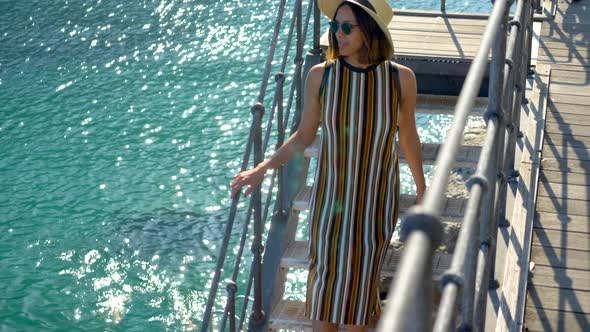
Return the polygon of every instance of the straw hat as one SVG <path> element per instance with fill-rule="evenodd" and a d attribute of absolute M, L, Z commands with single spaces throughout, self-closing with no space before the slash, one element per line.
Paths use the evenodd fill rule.
<path fill-rule="evenodd" d="M 365 11 L 374 19 L 385 35 L 393 51 L 393 43 L 388 29 L 388 25 L 391 21 L 393 17 L 393 10 L 386 0 L 317 0 L 319 10 L 330 19 L 334 19 L 338 7 L 344 2 L 355 4 Z"/>

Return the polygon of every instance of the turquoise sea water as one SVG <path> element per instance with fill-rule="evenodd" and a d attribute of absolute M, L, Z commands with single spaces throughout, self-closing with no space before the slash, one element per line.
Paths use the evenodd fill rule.
<path fill-rule="evenodd" d="M 238 169 L 250 122 L 249 108 L 257 96 L 278 1 L 149 0 L 55 0 L 0 0 L 0 239 L 0 331 L 165 331 L 189 330 L 199 325 L 229 205 L 228 184 Z M 451 118 L 432 116 L 419 118 L 421 135 L 432 140 L 441 140 Z M 448 1 L 447 10 L 466 11 L 487 10 L 490 4 Z M 415 8 L 438 9 L 439 1 L 422 1 Z"/>

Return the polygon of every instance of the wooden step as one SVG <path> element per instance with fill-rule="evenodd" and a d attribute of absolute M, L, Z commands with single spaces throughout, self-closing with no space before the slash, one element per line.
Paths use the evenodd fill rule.
<path fill-rule="evenodd" d="M 270 313 L 269 320 L 269 330 L 278 330 L 311 331 L 311 322 L 305 315 L 305 302 L 289 300 L 281 300 Z M 286 268 L 298 268 L 307 269 L 307 242 L 303 241 L 295 241 L 286 251 L 281 262 L 281 267 Z M 394 276 L 402 254 L 403 248 L 399 248 L 389 247 L 382 271 L 381 277 Z M 435 252 L 433 259 L 433 272 L 435 279 L 450 267 L 452 255 L 447 253 Z"/>
<path fill-rule="evenodd" d="M 467 204 L 467 200 L 463 198 L 445 198 L 444 208 L 441 214 L 444 217 L 459 218 L 463 217 Z M 299 211 L 304 211 L 309 209 L 311 197 L 312 187 L 310 186 L 304 186 L 299 192 L 294 199 L 292 208 Z M 400 216 L 411 207 L 416 204 L 416 195 L 402 195 L 400 197 Z"/>
<path fill-rule="evenodd" d="M 461 146 L 458 152 L 455 163 L 455 167 L 475 167 L 479 159 L 481 151 L 481 147 L 477 146 Z M 422 151 L 423 164 L 431 165 L 435 162 L 441 147 L 441 144 L 429 143 L 421 143 Z M 304 156 L 308 158 L 318 158 L 321 141 L 321 137 L 318 133 L 313 143 L 304 151 Z M 400 155 L 401 162 L 405 162 L 403 151 Z"/>
<path fill-rule="evenodd" d="M 281 267 L 284 268 L 307 269 L 309 262 L 307 254 L 307 241 L 295 241 L 290 245 L 288 246 L 281 259 Z M 382 277 L 394 276 L 403 252 L 403 247 L 399 247 L 389 246 L 381 273 Z M 438 275 L 445 271 L 450 265 L 452 257 L 450 253 L 435 252 L 433 258 L 433 270 L 435 275 Z"/>
<path fill-rule="evenodd" d="M 415 110 L 417 113 L 430 114 L 453 114 L 458 100 L 458 96 L 439 95 L 419 94 L 418 93 Z M 488 102 L 488 97 L 476 97 L 472 110 L 472 115 L 481 116 L 485 112 Z"/>

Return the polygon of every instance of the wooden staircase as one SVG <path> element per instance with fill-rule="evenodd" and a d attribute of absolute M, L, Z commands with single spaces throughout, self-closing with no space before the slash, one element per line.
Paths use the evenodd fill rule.
<path fill-rule="evenodd" d="M 290 269 L 308 270 L 307 241 L 295 241 L 295 235 L 301 212 L 309 210 L 312 187 L 305 184 L 297 195 L 293 202 L 289 220 L 287 238 L 289 243 L 282 255 L 279 272 L 274 285 L 273 298 L 267 326 L 268 330 L 284 330 L 311 331 L 311 323 L 305 316 L 304 312 L 305 302 L 284 299 L 286 276 Z M 419 95 L 417 100 L 416 113 L 452 114 L 457 97 L 445 96 Z M 467 200 L 463 198 L 446 197 L 442 217 L 443 222 L 457 222 L 464 216 Z M 395 277 L 397 268 L 403 251 L 403 247 L 393 244 L 389 247 L 381 273 L 381 278 Z M 462 146 L 456 161 L 456 166 L 473 168 L 477 163 L 481 149 L 479 146 Z M 435 279 L 450 266 L 452 253 L 437 251 L 433 259 L 433 269 Z M 434 164 L 440 148 L 440 144 L 422 143 L 422 152 L 424 164 Z M 318 156 L 320 143 L 319 136 L 311 146 L 305 150 L 304 175 L 308 172 L 310 161 Z M 400 213 L 402 214 L 416 203 L 416 197 L 412 195 L 400 195 Z M 474 107 L 473 115 L 481 116 L 487 104 L 487 98 L 478 98 Z M 400 155 L 402 164 L 404 161 L 403 155 Z"/>

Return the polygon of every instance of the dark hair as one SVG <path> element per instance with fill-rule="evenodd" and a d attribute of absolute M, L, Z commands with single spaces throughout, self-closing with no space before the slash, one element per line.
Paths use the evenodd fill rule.
<path fill-rule="evenodd" d="M 360 52 L 360 61 L 365 64 L 373 64 L 382 62 L 391 58 L 393 54 L 393 50 L 387 38 L 375 20 L 363 9 L 356 4 L 344 1 L 338 7 L 332 19 L 334 19 L 339 9 L 345 5 L 350 7 L 356 19 L 360 29 L 363 41 L 363 46 Z M 335 35 L 330 29 L 329 34 L 329 45 L 327 55 L 328 60 L 336 59 L 341 57 L 338 46 L 337 40 Z"/>

